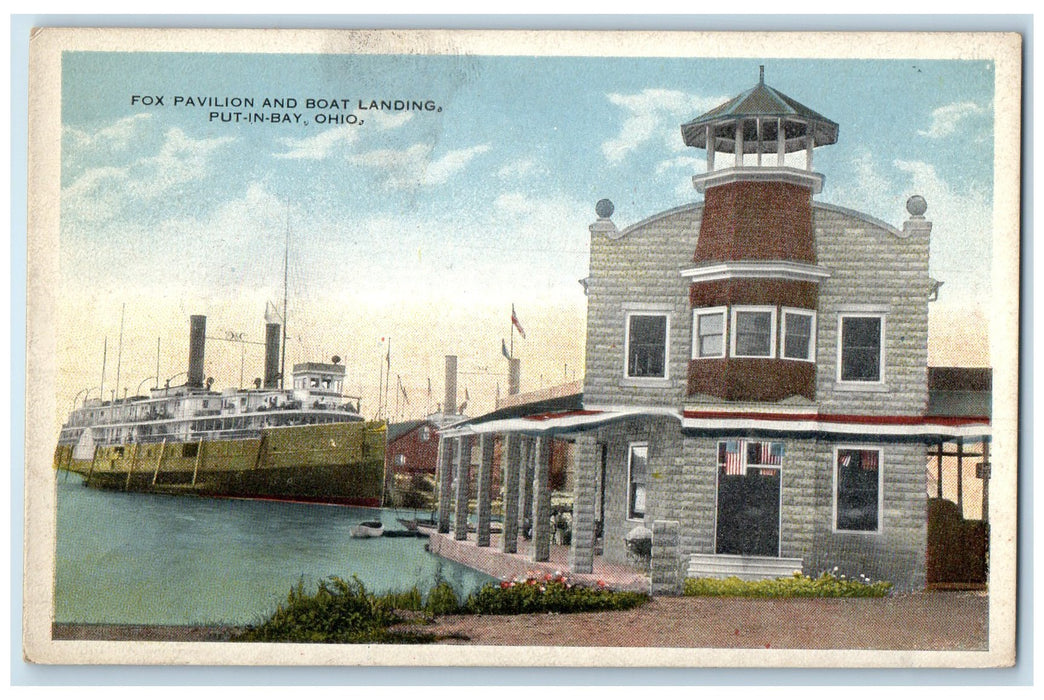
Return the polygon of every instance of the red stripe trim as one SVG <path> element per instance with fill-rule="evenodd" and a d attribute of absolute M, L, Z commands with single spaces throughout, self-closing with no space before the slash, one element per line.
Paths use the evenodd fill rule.
<path fill-rule="evenodd" d="M 955 417 L 951 416 L 928 417 L 924 416 L 890 416 L 847 414 L 829 414 L 813 413 L 787 414 L 760 412 L 688 411 L 682 412 L 685 419 L 726 419 L 776 421 L 782 422 L 813 421 L 832 423 L 886 425 L 935 425 L 956 426 L 982 424 L 989 424 L 991 419 L 987 416 Z"/>

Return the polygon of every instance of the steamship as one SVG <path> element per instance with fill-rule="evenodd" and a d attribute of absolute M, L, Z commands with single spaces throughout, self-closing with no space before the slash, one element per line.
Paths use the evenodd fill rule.
<path fill-rule="evenodd" d="M 264 380 L 256 379 L 253 388 L 212 389 L 213 379 L 204 379 L 203 365 L 206 334 L 206 316 L 191 316 L 187 379 L 183 385 L 151 388 L 149 394 L 114 400 L 93 399 L 74 409 L 62 427 L 54 459 L 55 469 L 81 475 L 88 487 L 132 491 L 193 494 L 202 496 L 286 500 L 375 507 L 381 506 L 386 429 L 384 421 L 366 421 L 360 413 L 359 398 L 342 395 L 346 370 L 335 355 L 330 362 L 306 362 L 293 365 L 291 388 L 281 388 L 279 369 L 279 323 L 266 323 Z"/>

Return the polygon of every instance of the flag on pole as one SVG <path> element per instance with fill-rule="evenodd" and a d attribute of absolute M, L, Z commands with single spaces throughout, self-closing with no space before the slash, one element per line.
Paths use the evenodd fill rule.
<path fill-rule="evenodd" d="M 512 303 L 512 312 L 511 321 L 514 326 L 518 331 L 523 339 L 525 339 L 526 335 L 524 330 L 516 314 L 515 309 Z"/>
<path fill-rule="evenodd" d="M 506 345 L 506 341 L 502 338 L 502 353 L 506 359 L 510 360 L 511 356 Z"/>
<path fill-rule="evenodd" d="M 783 443 L 777 442 L 763 442 L 761 445 L 761 464 L 768 465 L 781 465 L 783 450 Z"/>
<path fill-rule="evenodd" d="M 432 386 L 430 376 L 427 381 L 428 381 L 428 387 L 427 392 L 429 400 L 432 394 Z"/>
<path fill-rule="evenodd" d="M 407 405 L 408 403 L 409 405 L 408 393 L 407 395 L 406 387 L 405 386 L 401 384 L 401 379 L 400 381 L 400 387 L 403 398 Z"/>
<path fill-rule="evenodd" d="M 848 468 L 851 463 L 851 452 L 846 452 L 840 455 L 839 462 L 840 466 L 844 468 Z"/>
<path fill-rule="evenodd" d="M 878 467 L 878 454 L 877 450 L 863 450 L 861 453 L 860 465 L 863 470 L 868 471 L 877 471 Z"/>
<path fill-rule="evenodd" d="M 727 441 L 725 444 L 725 457 L 724 462 L 725 474 L 730 475 L 742 475 L 743 473 L 740 445 L 739 441 Z"/>

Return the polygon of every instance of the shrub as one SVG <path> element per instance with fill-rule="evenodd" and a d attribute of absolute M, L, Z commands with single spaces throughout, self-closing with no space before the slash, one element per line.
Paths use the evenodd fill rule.
<path fill-rule="evenodd" d="M 350 582 L 335 576 L 320 582 L 315 593 L 305 593 L 303 579 L 290 590 L 285 603 L 279 605 L 275 612 L 260 624 L 250 626 L 233 641 L 321 643 L 361 643 L 384 642 L 406 643 L 431 641 L 432 635 L 410 632 L 388 632 L 387 627 L 402 620 L 392 609 L 388 595 L 380 599 L 368 593 L 360 580 L 354 576 Z M 412 598 L 411 594 L 405 594 L 407 600 Z"/>
<path fill-rule="evenodd" d="M 458 597 L 453 587 L 448 583 L 439 579 L 429 592 L 424 608 L 425 612 L 433 616 L 450 614 L 454 614 L 460 611 L 461 607 Z"/>
<path fill-rule="evenodd" d="M 684 581 L 684 596 L 748 597 L 765 598 L 808 597 L 834 598 L 839 597 L 884 597 L 891 591 L 892 583 L 882 581 L 872 582 L 867 578 L 860 576 L 859 580 L 850 580 L 831 572 L 825 572 L 815 579 L 796 572 L 793 576 L 755 581 L 744 581 L 732 576 L 725 579 L 689 578 Z"/>
<path fill-rule="evenodd" d="M 512 581 L 505 581 L 498 584 L 487 584 L 469 597 L 464 606 L 466 612 L 476 614 L 502 615 L 551 612 L 564 613 L 629 609 L 648 601 L 648 595 L 644 593 L 614 591 L 601 587 L 592 588 L 574 584 L 560 574 L 539 576 L 532 574 Z"/>

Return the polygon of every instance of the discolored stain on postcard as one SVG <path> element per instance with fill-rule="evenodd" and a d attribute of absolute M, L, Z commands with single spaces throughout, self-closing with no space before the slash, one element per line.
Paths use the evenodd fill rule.
<path fill-rule="evenodd" d="M 637 666 L 996 666 L 1014 663 L 1021 37 L 1001 34 L 770 34 L 42 29 L 31 40 L 28 344 L 25 655 L 39 663 L 108 663 Z"/>

